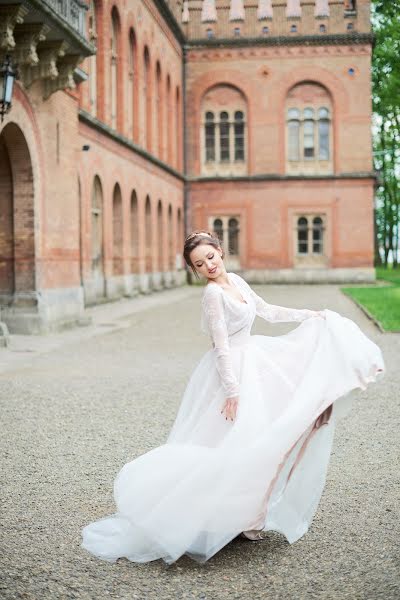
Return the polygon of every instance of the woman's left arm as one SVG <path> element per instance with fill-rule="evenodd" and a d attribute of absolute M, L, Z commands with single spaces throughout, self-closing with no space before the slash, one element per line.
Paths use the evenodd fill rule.
<path fill-rule="evenodd" d="M 308 309 L 297 309 L 280 306 L 267 303 L 265 300 L 255 293 L 253 289 L 241 278 L 249 292 L 255 303 L 257 315 L 266 320 L 272 322 L 287 322 L 294 321 L 301 322 L 312 317 L 320 317 L 325 318 L 325 314 L 324 311 L 316 311 Z"/>

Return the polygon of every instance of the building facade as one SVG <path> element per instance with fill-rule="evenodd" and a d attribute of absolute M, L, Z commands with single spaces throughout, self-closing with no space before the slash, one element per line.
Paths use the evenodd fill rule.
<path fill-rule="evenodd" d="M 254 281 L 368 281 L 373 279 L 373 208 L 374 176 L 372 171 L 370 66 L 372 42 L 368 1 L 328 0 L 92 0 L 87 6 L 80 0 L 57 3 L 47 0 L 14 4 L 0 0 L 1 64 L 8 54 L 20 70 L 11 109 L 0 126 L 0 317 L 13 332 L 44 332 L 80 321 L 87 305 L 182 284 L 187 280 L 182 258 L 183 235 L 194 228 L 213 229 L 225 246 L 227 267 Z"/>

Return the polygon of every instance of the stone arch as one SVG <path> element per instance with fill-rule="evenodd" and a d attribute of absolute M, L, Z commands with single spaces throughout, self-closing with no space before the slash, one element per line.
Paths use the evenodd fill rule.
<path fill-rule="evenodd" d="M 102 184 L 99 176 L 95 175 L 93 179 L 91 199 L 91 219 L 90 223 L 91 241 L 91 259 L 90 263 L 91 275 L 94 287 L 93 292 L 95 297 L 103 297 L 105 293 L 104 260 L 104 200 Z"/>
<path fill-rule="evenodd" d="M 122 195 L 120 186 L 117 182 L 114 187 L 113 196 L 113 217 L 112 221 L 113 225 L 113 275 L 119 275 L 123 274 L 123 216 Z"/>
<path fill-rule="evenodd" d="M 167 229 L 168 239 L 168 268 L 171 272 L 174 268 L 174 244 L 173 227 L 173 223 L 172 206 L 173 205 L 169 204 L 168 209 Z"/>
<path fill-rule="evenodd" d="M 147 194 L 145 204 L 145 241 L 145 272 L 150 273 L 152 270 L 152 226 L 151 203 L 150 196 Z"/>
<path fill-rule="evenodd" d="M 252 96 L 252 84 L 248 77 L 243 76 L 242 72 L 232 69 L 219 70 L 204 74 L 195 81 L 193 85 L 186 101 L 189 105 L 193 107 L 194 117 L 194 131 L 198 133 L 201 129 L 202 119 L 202 100 L 211 89 L 220 86 L 226 86 L 236 89 L 242 96 L 246 104 L 247 116 L 247 146 L 248 150 L 247 155 L 247 168 L 248 172 L 252 172 L 253 159 L 252 152 L 252 104 L 250 100 Z M 194 170 L 200 173 L 201 157 L 200 144 L 195 143 L 193 152 Z"/>
<path fill-rule="evenodd" d="M 131 273 L 139 273 L 139 212 L 137 195 L 135 190 L 131 191 L 130 208 L 130 249 L 131 269 Z"/>
<path fill-rule="evenodd" d="M 10 123 L 5 126 L 0 135 L 0 258 L 0 294 L 8 296 L 20 292 L 33 292 L 36 288 L 34 187 L 33 172 L 30 153 L 23 131 L 14 123 Z"/>
<path fill-rule="evenodd" d="M 163 272 L 164 266 L 164 233 L 163 212 L 163 208 L 161 199 L 159 199 L 157 209 L 157 236 L 158 258 L 158 270 Z"/>

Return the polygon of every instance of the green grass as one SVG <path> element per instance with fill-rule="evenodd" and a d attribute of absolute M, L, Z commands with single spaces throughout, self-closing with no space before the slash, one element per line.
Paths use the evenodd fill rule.
<path fill-rule="evenodd" d="M 378 279 L 379 279 L 391 282 L 395 284 L 400 285 L 400 268 L 396 269 L 381 267 L 375 268 L 377 280 Z"/>
<path fill-rule="evenodd" d="M 373 286 L 356 287 L 340 288 L 344 293 L 352 298 L 362 305 L 381 325 L 385 331 L 400 331 L 400 269 L 396 270 L 380 267 L 376 269 L 376 275 L 377 279 L 387 281 L 394 285 L 382 286 L 377 285 Z"/>

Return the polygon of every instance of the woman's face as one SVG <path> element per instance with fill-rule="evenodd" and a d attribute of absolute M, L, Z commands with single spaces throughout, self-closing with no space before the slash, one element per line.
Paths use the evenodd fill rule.
<path fill-rule="evenodd" d="M 201 244 L 194 248 L 190 254 L 190 258 L 198 273 L 209 279 L 215 279 L 223 273 L 226 272 L 222 257 L 222 250 L 219 248 L 217 249 L 213 246 L 209 244 Z"/>

